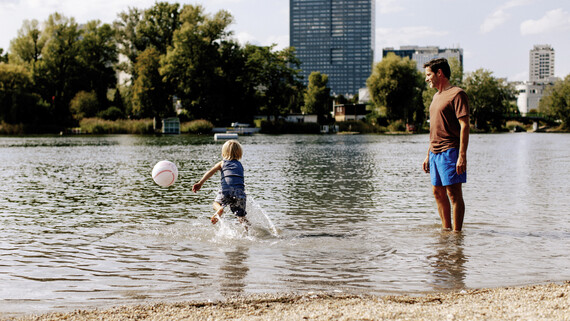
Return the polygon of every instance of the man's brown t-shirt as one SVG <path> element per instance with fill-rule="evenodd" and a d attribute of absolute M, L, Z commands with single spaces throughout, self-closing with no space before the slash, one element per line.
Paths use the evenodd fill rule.
<path fill-rule="evenodd" d="M 437 92 L 434 96 L 429 110 L 430 116 L 430 150 L 434 153 L 440 153 L 451 148 L 459 148 L 460 140 L 460 125 L 458 119 L 469 115 L 469 107 L 467 95 L 460 87 L 452 87 L 441 92 Z"/>

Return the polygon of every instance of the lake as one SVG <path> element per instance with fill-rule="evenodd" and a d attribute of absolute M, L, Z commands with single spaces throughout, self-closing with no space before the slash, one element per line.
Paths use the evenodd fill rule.
<path fill-rule="evenodd" d="M 254 224 L 248 234 L 228 212 L 215 227 L 208 219 L 213 213 L 212 202 L 219 185 L 219 173 L 207 182 L 198 194 L 191 193 L 191 186 L 220 159 L 222 143 L 213 141 L 213 136 L 136 136 L 0 137 L 0 229 L 0 317 L 74 309 L 160 301 L 216 301 L 239 295 L 270 293 L 302 293 L 313 292 L 422 295 L 427 292 L 570 281 L 570 135 L 543 133 L 471 134 L 468 155 L 468 182 L 463 186 L 466 205 L 464 231 L 458 234 L 442 231 L 428 175 L 421 170 L 429 139 L 427 135 L 258 135 L 239 137 L 244 149 L 249 220 Z M 152 166 L 164 158 L 177 164 L 180 173 L 177 182 L 169 188 L 158 187 L 151 178 Z"/>

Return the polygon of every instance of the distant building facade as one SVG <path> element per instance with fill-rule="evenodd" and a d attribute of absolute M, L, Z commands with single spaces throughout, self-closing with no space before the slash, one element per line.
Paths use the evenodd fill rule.
<path fill-rule="evenodd" d="M 317 71 L 328 75 L 329 81 L 328 85 L 332 94 L 350 96 L 358 93 L 359 88 L 365 87 L 367 78 L 371 75 L 374 54 L 375 6 L 375 0 L 290 0 L 290 46 L 296 48 L 296 56 L 301 62 L 301 74 L 305 85 L 307 85 L 310 72 Z"/>
<path fill-rule="evenodd" d="M 534 45 L 533 49 L 530 50 L 529 57 L 529 81 L 536 83 L 549 83 L 553 82 L 555 66 L 555 52 L 553 48 L 549 45 Z"/>
<path fill-rule="evenodd" d="M 403 58 L 407 57 L 416 62 L 417 68 L 420 71 L 424 71 L 423 65 L 431 60 L 435 58 L 447 58 L 445 59 L 456 58 L 462 67 L 463 65 L 463 49 L 459 48 L 447 48 L 441 49 L 435 46 L 419 47 L 421 46 L 401 46 L 400 49 L 395 49 L 391 47 L 383 48 L 382 57 L 384 57 L 391 53 Z"/>
<path fill-rule="evenodd" d="M 530 50 L 529 55 L 529 81 L 520 84 L 516 84 L 517 96 L 517 106 L 519 111 L 523 116 L 532 111 L 538 111 L 539 103 L 543 95 L 546 86 L 554 83 L 558 79 L 554 76 L 555 56 L 555 50 L 549 45 L 534 45 L 533 49 Z"/>
<path fill-rule="evenodd" d="M 333 110 L 335 121 L 340 122 L 354 120 L 352 121 L 364 120 L 369 112 L 366 109 L 366 104 L 336 104 L 333 106 L 334 110 Z"/>
<path fill-rule="evenodd" d="M 537 84 L 529 82 L 519 84 L 515 85 L 517 92 L 517 106 L 519 111 L 521 115 L 525 115 L 533 110 L 538 111 L 539 102 L 542 96 L 545 89 L 545 84 Z"/>

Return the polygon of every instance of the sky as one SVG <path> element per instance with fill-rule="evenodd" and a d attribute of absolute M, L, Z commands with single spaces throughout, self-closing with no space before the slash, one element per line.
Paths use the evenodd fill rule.
<path fill-rule="evenodd" d="M 399 48 L 406 45 L 435 46 L 442 48 L 462 48 L 464 52 L 464 72 L 472 72 L 481 68 L 491 71 L 495 77 L 506 78 L 510 81 L 528 81 L 529 53 L 534 45 L 545 44 L 552 46 L 555 51 L 555 76 L 562 78 L 570 74 L 570 0 L 376 0 L 375 27 L 375 63 L 381 60 L 382 48 L 389 47 Z M 109 24 L 117 19 L 117 14 L 131 7 L 146 9 L 154 6 L 155 0 L 92 0 L 88 1 L 66 0 L 0 0 L 0 49 L 9 50 L 10 41 L 16 37 L 25 20 L 46 21 L 50 14 L 57 12 L 73 18 L 80 24 L 95 19 Z M 242 44 L 268 45 L 275 44 L 278 50 L 289 46 L 289 0 L 201 0 L 187 1 L 167 1 L 182 4 L 202 5 L 207 13 L 213 14 L 222 9 L 231 12 L 235 22 L 229 28 Z"/>

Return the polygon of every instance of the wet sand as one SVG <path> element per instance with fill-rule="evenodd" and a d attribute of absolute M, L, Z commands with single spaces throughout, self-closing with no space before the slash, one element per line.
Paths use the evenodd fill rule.
<path fill-rule="evenodd" d="M 54 313 L 37 316 L 30 315 L 16 320 L 278 320 L 282 321 L 289 320 L 570 320 L 570 280 L 563 283 L 488 289 L 478 289 L 456 292 L 427 294 L 423 296 L 372 296 L 333 294 L 277 295 L 263 295 L 232 299 L 221 302 L 199 302 L 159 303 L 131 306 L 121 306 L 103 310 L 79 310 L 68 313 Z"/>

